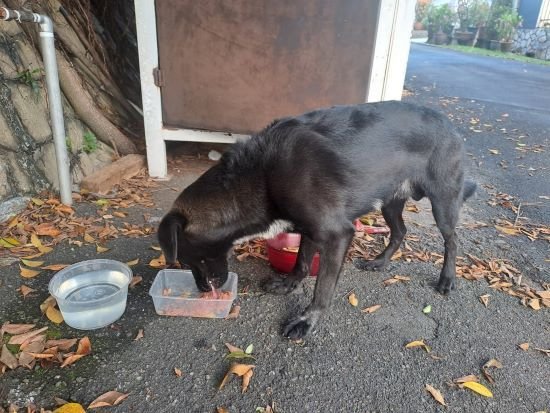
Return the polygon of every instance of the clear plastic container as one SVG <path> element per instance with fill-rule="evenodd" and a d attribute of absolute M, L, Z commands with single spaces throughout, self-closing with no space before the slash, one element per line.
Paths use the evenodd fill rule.
<path fill-rule="evenodd" d="M 167 269 L 159 271 L 152 285 L 149 293 L 152 297 L 157 314 L 161 315 L 212 318 L 225 318 L 229 313 L 233 302 L 237 295 L 237 288 L 238 278 L 235 273 L 229 272 L 227 282 L 219 289 L 222 291 L 229 291 L 231 294 L 229 299 L 208 299 L 200 298 L 201 292 L 197 289 L 196 284 L 191 271 L 174 269 Z"/>
<path fill-rule="evenodd" d="M 97 259 L 77 263 L 65 268 L 54 275 L 49 284 L 49 292 L 56 300 L 66 323 L 75 329 L 90 330 L 105 327 L 120 318 L 125 311 L 129 284 L 132 278 L 132 271 L 127 265 L 117 261 L 105 259 Z"/>

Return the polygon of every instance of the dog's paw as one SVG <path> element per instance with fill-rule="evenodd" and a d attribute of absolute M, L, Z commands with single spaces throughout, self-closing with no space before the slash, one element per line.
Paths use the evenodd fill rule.
<path fill-rule="evenodd" d="M 284 328 L 283 335 L 288 338 L 292 340 L 298 340 L 302 339 L 311 332 L 320 319 L 321 313 L 320 309 L 308 309 L 300 316 L 295 318 L 288 322 Z"/>
<path fill-rule="evenodd" d="M 307 317 L 303 316 L 290 321 L 285 327 L 283 332 L 284 336 L 292 340 L 299 340 L 304 338 L 312 329 L 313 325 Z"/>
<path fill-rule="evenodd" d="M 387 261 L 381 258 L 377 258 L 372 260 L 358 259 L 353 259 L 353 263 L 356 268 L 360 270 L 374 271 L 378 271 L 384 269 L 387 264 Z"/>
<path fill-rule="evenodd" d="M 436 290 L 440 293 L 444 295 L 446 295 L 450 293 L 454 288 L 455 290 L 455 281 L 454 277 L 445 277 L 441 276 L 436 287 Z"/>
<path fill-rule="evenodd" d="M 300 286 L 301 279 L 297 279 L 293 277 L 274 277 L 265 283 L 263 287 L 265 291 L 274 294 L 282 295 L 289 294 Z"/>

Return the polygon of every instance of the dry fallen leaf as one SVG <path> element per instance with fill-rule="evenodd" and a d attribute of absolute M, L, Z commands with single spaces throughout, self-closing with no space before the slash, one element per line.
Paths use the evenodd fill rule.
<path fill-rule="evenodd" d="M 250 381 L 253 375 L 253 369 L 249 369 L 243 376 L 242 387 L 242 394 L 244 394 L 247 390 L 250 383 Z"/>
<path fill-rule="evenodd" d="M 46 266 L 40 268 L 44 270 L 58 271 L 65 268 L 66 267 L 70 265 L 68 264 L 54 264 Z"/>
<path fill-rule="evenodd" d="M 358 305 L 358 300 L 355 294 L 355 293 L 352 292 L 348 297 L 348 300 L 351 305 L 355 307 Z"/>
<path fill-rule="evenodd" d="M 40 236 L 49 236 L 53 238 L 57 237 L 61 232 L 60 230 L 56 228 L 50 223 L 42 223 L 44 224 L 36 225 L 35 228 L 36 234 Z"/>
<path fill-rule="evenodd" d="M 16 335 L 25 333 L 29 331 L 36 326 L 34 325 L 36 324 L 12 324 L 8 322 L 5 322 L 0 329 L 0 339 L 4 333 L 6 333 L 12 335 Z"/>
<path fill-rule="evenodd" d="M 129 266 L 133 266 L 138 264 L 139 262 L 139 258 L 132 260 L 125 263 Z"/>
<path fill-rule="evenodd" d="M 463 383 L 463 387 L 465 387 L 479 394 L 489 398 L 492 398 L 493 396 L 492 392 L 486 387 L 479 383 L 475 382 L 467 382 Z"/>
<path fill-rule="evenodd" d="M 130 281 L 130 288 L 132 288 L 139 284 L 143 279 L 144 278 L 140 275 L 135 275 L 132 277 L 132 281 Z"/>
<path fill-rule="evenodd" d="M 232 376 L 234 374 L 240 377 L 244 376 L 246 374 L 256 366 L 243 364 L 233 363 L 228 371 L 224 377 L 218 389 L 222 389 L 224 386 Z M 243 378 L 243 393 L 244 391 L 245 378 Z M 246 382 L 247 386 L 250 380 L 250 377 L 248 377 Z"/>
<path fill-rule="evenodd" d="M 100 407 L 108 407 L 117 405 L 123 401 L 123 400 L 129 396 L 129 394 L 126 394 L 115 391 L 109 391 L 100 396 L 93 401 L 88 407 L 88 409 L 92 409 Z"/>
<path fill-rule="evenodd" d="M 540 310 L 540 300 L 535 298 L 531 298 L 528 303 L 531 308 L 535 310 Z"/>
<path fill-rule="evenodd" d="M 16 247 L 20 245 L 20 242 L 16 239 L 12 237 L 3 237 L 5 238 L 0 238 L 0 245 L 4 247 L 5 248 L 10 249 Z"/>
<path fill-rule="evenodd" d="M 48 319 L 54 323 L 58 324 L 63 323 L 64 319 L 60 311 L 54 307 L 53 306 L 49 306 L 46 311 L 46 315 Z"/>
<path fill-rule="evenodd" d="M 25 259 L 21 259 L 21 261 L 25 266 L 33 268 L 42 266 L 45 263 L 42 261 L 32 261 Z"/>
<path fill-rule="evenodd" d="M 405 345 L 405 348 L 409 348 L 422 347 L 429 353 L 431 350 L 429 346 L 423 341 L 425 340 L 416 340 L 418 341 L 413 341 Z"/>
<path fill-rule="evenodd" d="M 446 406 L 446 404 L 442 394 L 441 393 L 441 392 L 432 386 L 428 384 L 426 384 L 425 388 L 440 405 Z"/>
<path fill-rule="evenodd" d="M 88 337 L 84 337 L 79 341 L 76 353 L 69 356 L 62 362 L 61 368 L 68 366 L 72 364 L 81 358 L 91 353 L 91 345 L 90 341 Z"/>
<path fill-rule="evenodd" d="M 489 294 L 485 294 L 479 297 L 480 300 L 486 308 L 488 307 L 489 299 L 490 295 Z"/>
<path fill-rule="evenodd" d="M 507 227 L 506 227 L 495 225 L 495 228 L 499 231 L 507 235 L 519 235 L 521 234 L 521 230 L 519 228 Z"/>
<path fill-rule="evenodd" d="M 43 245 L 41 241 L 35 233 L 31 234 L 31 244 L 37 248 L 42 254 L 50 252 L 53 250 L 51 247 L 47 247 Z"/>
<path fill-rule="evenodd" d="M 226 342 L 225 345 L 228 349 L 230 353 L 238 352 L 243 353 L 245 352 L 242 349 L 231 344 Z"/>
<path fill-rule="evenodd" d="M 485 363 L 482 367 L 482 372 L 485 377 L 490 384 L 494 383 L 494 379 L 490 373 L 489 373 L 488 369 L 493 367 L 499 369 L 503 367 L 502 363 L 499 361 L 495 359 L 490 359 L 489 361 Z"/>
<path fill-rule="evenodd" d="M 54 410 L 53 413 L 85 413 L 85 410 L 80 404 L 76 403 L 66 403 Z"/>
<path fill-rule="evenodd" d="M 496 155 L 500 154 L 500 151 L 497 149 L 489 149 L 489 151 L 491 154 L 495 154 Z"/>
<path fill-rule="evenodd" d="M 40 304 L 40 308 L 42 312 L 42 313 L 46 313 L 47 309 L 50 307 L 54 307 L 58 304 L 57 303 L 54 297 L 50 295 L 47 298 L 44 302 Z"/>
<path fill-rule="evenodd" d="M 47 348 L 52 347 L 56 347 L 61 351 L 67 351 L 77 343 L 78 339 L 74 338 L 72 339 L 64 339 L 50 340 L 46 341 L 45 345 Z"/>
<path fill-rule="evenodd" d="M 0 362 L 2 363 L 12 370 L 18 367 L 18 362 L 17 358 L 13 355 L 7 347 L 6 345 L 3 345 L 2 348 L 0 355 Z"/>
<path fill-rule="evenodd" d="M 529 348 L 529 343 L 527 342 L 525 343 L 519 344 L 518 347 L 524 351 L 527 351 Z"/>
<path fill-rule="evenodd" d="M 13 344 L 20 345 L 26 342 L 31 340 L 34 337 L 47 330 L 48 328 L 49 327 L 44 327 L 37 330 L 30 331 L 23 334 L 13 335 L 8 342 L 8 344 Z"/>
<path fill-rule="evenodd" d="M 132 288 L 134 287 L 142 281 L 142 276 L 133 276 L 133 277 L 130 283 L 129 287 Z"/>
<path fill-rule="evenodd" d="M 240 311 L 241 306 L 237 305 L 234 305 L 231 309 L 231 310 L 226 319 L 234 319 L 238 318 Z"/>
<path fill-rule="evenodd" d="M 403 282 L 410 281 L 410 277 L 406 276 L 398 275 L 393 276 L 393 277 L 383 281 L 384 286 L 388 286 L 399 282 Z"/>
<path fill-rule="evenodd" d="M 182 371 L 178 368 L 174 368 L 174 372 L 177 377 L 181 377 L 182 375 Z"/>
<path fill-rule="evenodd" d="M 87 233 L 85 233 L 84 236 L 84 241 L 88 243 L 95 243 L 95 239 L 90 235 Z"/>
<path fill-rule="evenodd" d="M 479 378 L 475 375 L 467 375 L 453 380 L 453 382 L 460 385 L 460 387 L 462 387 L 461 385 L 466 382 L 479 382 Z"/>
<path fill-rule="evenodd" d="M 17 290 L 18 291 L 23 295 L 23 298 L 26 298 L 26 296 L 36 291 L 36 290 L 33 289 L 25 285 L 21 285 Z"/>
<path fill-rule="evenodd" d="M 110 250 L 110 248 L 105 247 L 98 244 L 96 244 L 96 252 L 98 253 L 102 253 L 106 252 Z"/>
<path fill-rule="evenodd" d="M 20 270 L 20 275 L 25 278 L 32 278 L 38 275 L 42 271 L 33 270 L 23 267 L 20 265 L 19 264 Z"/>
<path fill-rule="evenodd" d="M 134 337 L 134 341 L 137 341 L 143 338 L 144 337 L 144 333 L 143 329 L 139 329 L 137 334 L 135 338 Z"/>
<path fill-rule="evenodd" d="M 153 268 L 164 268 L 166 265 L 166 261 L 163 253 L 157 258 L 153 259 L 149 262 L 149 266 Z"/>
<path fill-rule="evenodd" d="M 222 406 L 218 406 L 217 408 L 217 412 L 215 413 L 229 413 L 229 410 L 226 408 Z"/>
<path fill-rule="evenodd" d="M 370 314 L 375 312 L 381 308 L 381 305 L 375 305 L 368 307 L 361 310 L 361 311 L 365 313 L 369 313 Z"/>

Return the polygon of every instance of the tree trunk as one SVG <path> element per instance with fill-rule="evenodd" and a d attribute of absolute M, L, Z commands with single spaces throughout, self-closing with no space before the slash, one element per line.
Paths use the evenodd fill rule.
<path fill-rule="evenodd" d="M 142 118 L 135 106 L 137 102 L 128 100 L 117 83 L 117 79 L 107 63 L 111 61 L 102 40 L 93 36 L 97 30 L 106 32 L 92 13 L 94 0 L 38 0 L 33 2 L 18 0 L 0 0 L 0 5 L 13 9 L 27 9 L 24 4 L 32 4 L 32 11 L 49 15 L 54 22 L 60 83 L 64 98 L 64 114 L 68 148 L 70 152 L 73 183 L 78 183 L 82 178 L 114 160 L 119 154 L 137 153 L 136 144 L 143 149 L 142 134 Z M 0 50 L 0 157 L 0 202 L 23 195 L 32 195 L 44 189 L 56 189 L 58 185 L 55 155 L 45 85 L 43 64 L 40 56 L 37 24 L 0 21 Z"/>

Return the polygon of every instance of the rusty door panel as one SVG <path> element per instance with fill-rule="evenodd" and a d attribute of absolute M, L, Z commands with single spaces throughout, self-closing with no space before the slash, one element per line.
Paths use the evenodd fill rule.
<path fill-rule="evenodd" d="M 378 13 L 378 0 L 156 0 L 159 64 L 163 79 L 162 93 L 163 121 L 166 126 L 249 133 L 260 129 L 277 117 L 298 114 L 311 109 L 338 104 L 361 103 L 365 99 L 375 31 L 373 16 Z"/>

